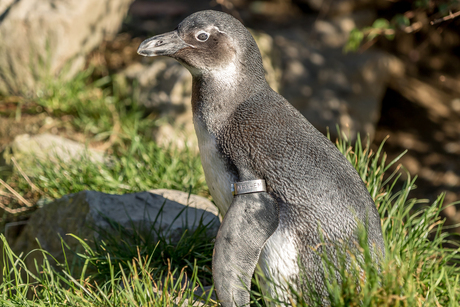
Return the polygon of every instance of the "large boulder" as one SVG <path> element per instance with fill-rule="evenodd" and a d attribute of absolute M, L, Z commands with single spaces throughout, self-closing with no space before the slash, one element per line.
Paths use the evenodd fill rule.
<path fill-rule="evenodd" d="M 22 0 L 20 1 L 1 1 L 0 9 L 0 92 L 7 93 L 26 93 L 35 94 L 37 89 L 36 85 L 56 76 L 62 72 L 64 77 L 71 77 L 82 68 L 87 54 L 102 42 L 103 38 L 117 32 L 130 5 L 133 0 L 100 0 L 96 1 L 86 0 Z"/>
<path fill-rule="evenodd" d="M 78 193 L 67 195 L 45 206 L 34 213 L 18 237 L 8 243 L 17 254 L 22 252 L 26 254 L 34 249 L 39 248 L 38 240 L 42 248 L 59 261 L 64 261 L 61 238 L 67 243 L 71 251 L 78 250 L 80 243 L 67 235 L 74 234 L 83 239 L 88 239 L 89 245 L 94 244 L 93 239 L 100 239 L 100 233 L 113 233 L 116 237 L 117 231 L 112 225 L 117 224 L 128 230 L 149 231 L 152 227 L 170 238 L 171 243 L 178 242 L 186 228 L 192 231 L 199 225 L 201 219 L 203 224 L 209 224 L 208 233 L 211 237 L 216 235 L 220 224 L 217 208 L 206 198 L 178 191 L 162 189 L 123 195 L 114 195 L 93 191 L 83 191 Z M 25 260 L 29 268 L 33 268 L 34 258 L 40 260 L 42 253 L 34 253 Z M 71 257 L 73 253 L 69 252 L 66 257 Z"/>

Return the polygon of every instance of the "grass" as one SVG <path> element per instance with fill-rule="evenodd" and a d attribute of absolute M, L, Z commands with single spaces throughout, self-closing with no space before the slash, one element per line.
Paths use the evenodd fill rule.
<path fill-rule="evenodd" d="M 188 231 L 190 225 L 185 225 L 186 230 L 178 239 L 166 229 L 157 226 L 162 224 L 163 207 L 159 214 L 151 220 L 151 225 L 147 228 L 133 224 L 127 229 L 115 221 L 108 220 L 111 227 L 107 229 L 103 228 L 95 229 L 102 239 L 100 243 L 95 245 L 94 251 L 86 246 L 87 255 L 83 257 L 91 263 L 94 271 L 93 278 L 106 280 L 110 279 L 111 272 L 108 266 L 101 265 L 101 261 L 104 262 L 107 254 L 113 255 L 111 262 L 116 267 L 123 267 L 127 274 L 133 258 L 149 258 L 149 266 L 155 269 L 156 274 L 168 274 L 170 267 L 183 270 L 189 277 L 197 273 L 201 282 L 206 286 L 212 285 L 211 266 L 214 236 L 208 230 L 213 226 L 211 222 L 204 224 L 202 218 L 197 222 L 192 231 Z M 85 246 L 82 240 L 74 236 L 78 240 Z M 179 218 L 184 208 L 175 219 Z"/>
<path fill-rule="evenodd" d="M 48 81 L 44 91 L 37 93 L 36 103 L 50 116 L 57 118 L 65 116 L 70 119 L 72 126 L 77 130 L 91 137 L 93 141 L 111 141 L 111 146 L 118 145 L 124 147 L 134 135 L 145 136 L 155 124 L 154 118 L 144 118 L 144 113 L 137 103 L 136 90 L 129 95 L 122 95 L 119 88 L 113 85 L 112 76 L 105 76 L 95 81 L 91 81 L 92 68 L 77 75 L 71 82 L 59 80 L 52 80 Z"/>
<path fill-rule="evenodd" d="M 3 282 L 0 286 L 0 302 L 2 306 L 153 306 L 192 305 L 199 299 L 194 294 L 195 289 L 200 288 L 205 291 L 197 275 L 198 270 L 196 265 L 189 279 L 184 270 L 172 269 L 165 274 L 161 271 L 156 271 L 151 268 L 152 257 L 143 256 L 139 255 L 126 264 L 127 272 L 114 264 L 112 256 L 107 253 L 97 265 L 105 266 L 109 269 L 110 277 L 105 281 L 98 283 L 90 276 L 85 275 L 84 270 L 78 278 L 72 276 L 68 273 L 69 267 L 64 263 L 52 263 L 45 251 L 41 251 L 44 256 L 43 262 L 35 264 L 39 273 L 34 274 L 25 264 L 23 260 L 12 252 L 2 234 L 3 254 L 7 264 L 3 269 Z M 202 300 L 208 305 L 214 305 L 208 293 Z M 87 254 L 95 253 L 82 241 Z M 92 258 L 85 257 L 85 266 L 91 264 Z M 61 270 L 55 269 L 56 264 Z"/>
<path fill-rule="evenodd" d="M 24 157 L 19 163 L 27 173 L 36 188 L 32 190 L 29 181 L 19 169 L 12 167 L 8 173 L 3 170 L 0 174 L 3 180 L 26 199 L 33 203 L 43 197 L 50 199 L 60 198 L 64 195 L 85 190 L 95 190 L 107 193 L 121 194 L 148 190 L 156 188 L 167 188 L 190 192 L 209 197 L 199 156 L 194 150 L 187 148 L 180 150 L 172 146 L 161 147 L 151 140 L 152 131 L 155 127 L 156 121 L 153 115 L 145 117 L 144 112 L 137 102 L 136 89 L 129 95 L 120 94 L 109 76 L 91 82 L 91 69 L 80 74 L 70 82 L 51 80 L 45 91 L 38 93 L 38 97 L 33 101 L 21 101 L 17 104 L 34 113 L 39 110 L 55 120 L 60 131 L 66 135 L 83 134 L 88 144 L 95 144 L 104 149 L 108 158 L 106 162 L 96 163 L 87 158 L 70 161 L 57 160 L 51 161 L 44 161 L 31 157 Z M 15 196 L 5 192 L 0 195 L 9 196 L 4 200 L 12 210 L 24 207 L 23 202 L 15 200 Z"/>
<path fill-rule="evenodd" d="M 91 248 L 84 239 L 76 238 L 81 246 L 78 258 L 82 267 L 78 275 L 70 263 L 59 262 L 50 255 L 40 262 L 35 262 L 32 269 L 26 265 L 25 259 L 34 255 L 16 255 L 2 236 L 3 282 L 0 286 L 0 306 L 169 306 L 195 303 L 198 299 L 193 289 L 213 285 L 210 276 L 213 239 L 206 234 L 207 226 L 202 224 L 194 233 L 186 232 L 177 244 L 151 227 L 150 232 L 135 231 L 131 232 L 114 223 L 115 232 L 100 231 L 103 239 Z M 16 167 L 6 182 L 23 196 L 29 195 L 33 189 L 31 183 L 37 187 L 38 195 L 53 198 L 87 189 L 113 193 L 125 193 L 164 187 L 208 195 L 198 156 L 193 151 L 159 147 L 148 138 L 150 130 L 155 124 L 153 118 L 145 117 L 135 102 L 135 95 L 123 96 L 112 89 L 110 78 L 89 82 L 89 73 L 70 83 L 57 83 L 48 87 L 34 103 L 39 105 L 46 114 L 57 119 L 66 118 L 72 129 L 87 136 L 91 142 L 101 142 L 109 145 L 110 161 L 103 163 L 90 162 L 88 158 L 76 161 L 52 163 L 36 161 L 36 172 L 27 180 Z M 381 216 L 387 254 L 380 271 L 369 262 L 357 259 L 346 271 L 343 266 L 338 268 L 343 282 L 339 285 L 331 278 L 328 284 L 329 300 L 333 306 L 458 306 L 460 301 L 458 244 L 454 236 L 448 233 L 440 213 L 443 209 L 443 195 L 432 204 L 410 197 L 410 191 L 415 188 L 415 178 L 408 178 L 402 188 L 396 188 L 403 167 L 392 173 L 388 173 L 391 165 L 398 163 L 398 159 L 388 162 L 382 146 L 374 153 L 368 144 L 362 144 L 359 138 L 353 146 L 343 137 L 336 142 L 337 146 L 357 170 L 375 201 Z M 252 291 L 253 306 L 264 305 L 263 299 L 276 302 L 277 298 L 266 298 L 255 285 Z M 307 306 L 301 293 L 291 292 L 290 296 L 298 302 L 294 305 Z M 325 256 L 323 263 L 326 273 L 336 268 Z M 204 305 L 217 306 L 216 302 L 206 295 Z M 360 247 L 367 260 L 370 256 L 364 243 Z M 64 250 L 68 255 L 77 253 L 66 248 L 63 243 Z M 48 255 L 43 249 L 33 252 Z M 255 276 L 255 284 L 261 277 Z M 312 301 L 321 299 L 313 296 Z"/>
<path fill-rule="evenodd" d="M 172 148 L 161 148 L 152 141 L 143 142 L 141 138 L 134 138 L 129 148 L 125 151 L 123 156 L 113 155 L 108 163 L 95 163 L 89 159 L 75 160 L 70 163 L 62 160 L 57 163 L 48 161 L 44 162 L 37 161 L 37 168 L 35 184 L 53 198 L 58 198 L 64 195 L 85 190 L 96 190 L 107 193 L 121 194 L 149 190 L 153 188 L 166 188 L 206 195 L 206 186 L 202 172 L 199 156 L 187 149 L 182 151 Z M 23 189 L 27 188 L 27 183 L 21 180 Z"/>
<path fill-rule="evenodd" d="M 369 261 L 356 261 L 350 269 L 339 268 L 343 281 L 342 285 L 332 281 L 328 284 L 329 296 L 332 306 L 458 306 L 460 299 L 459 272 L 459 250 L 444 228 L 440 213 L 442 209 L 442 195 L 434 204 L 414 211 L 414 206 L 423 201 L 409 198 L 409 193 L 414 187 L 415 179 L 408 178 L 402 190 L 393 191 L 398 176 L 396 172 L 389 176 L 383 176 L 389 167 L 381 146 L 375 154 L 367 146 L 363 147 L 359 140 L 353 148 L 344 140 L 339 140 L 337 145 L 358 170 L 375 200 L 381 217 L 387 253 L 380 273 Z M 175 301 L 186 299 L 190 302 L 196 299 L 190 289 L 180 284 L 180 280 L 189 277 L 196 286 L 209 281 L 209 277 L 201 278 L 210 272 L 199 271 L 200 267 L 210 267 L 212 252 L 210 240 L 206 247 L 193 250 L 201 240 L 192 236 L 170 249 L 175 251 L 162 257 L 160 255 L 168 252 L 168 243 L 164 240 L 156 245 L 147 240 L 139 239 L 134 244 L 130 243 L 125 246 L 109 239 L 94 251 L 81 241 L 85 251 L 81 257 L 85 263 L 104 273 L 96 279 L 96 275 L 71 277 L 67 267 L 62 264 L 57 269 L 46 260 L 41 265 L 39 277 L 28 272 L 21 257 L 16 257 L 5 243 L 3 256 L 10 265 L 3 270 L 3 278 L 10 278 L 0 286 L 2 294 L 0 303 L 25 306 L 45 304 L 52 301 L 54 305 L 67 304 L 73 306 L 102 306 L 119 305 L 168 306 Z M 256 287 L 252 294 L 254 306 L 262 305 L 263 296 Z M 293 292 L 291 296 L 297 300 L 297 305 L 307 306 L 300 293 Z M 332 265 L 325 257 L 324 264 L 327 271 Z M 151 253 L 145 251 L 146 246 L 157 246 Z M 29 279 L 24 279 L 19 271 L 27 272 Z M 31 298 L 26 297 L 31 288 L 35 291 Z M 361 244 L 362 251 L 366 256 L 366 244 Z M 163 288 L 162 295 L 158 295 L 158 288 Z M 213 305 L 214 301 L 208 300 L 206 304 Z M 277 298 L 264 298 L 272 301 Z M 355 286 L 358 282 L 360 290 Z"/>

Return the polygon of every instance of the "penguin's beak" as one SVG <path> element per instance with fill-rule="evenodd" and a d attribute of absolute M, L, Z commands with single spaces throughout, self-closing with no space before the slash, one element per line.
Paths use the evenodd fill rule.
<path fill-rule="evenodd" d="M 170 32 L 152 37 L 143 41 L 139 47 L 137 51 L 138 54 L 144 56 L 170 56 L 174 54 L 178 51 L 187 47 L 191 47 L 194 48 L 194 46 L 188 44 L 182 40 L 177 31 Z"/>

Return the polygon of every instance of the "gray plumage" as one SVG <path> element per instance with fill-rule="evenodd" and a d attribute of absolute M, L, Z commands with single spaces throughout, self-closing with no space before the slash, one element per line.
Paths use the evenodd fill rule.
<path fill-rule="evenodd" d="M 325 297 L 324 278 L 318 253 L 325 247 L 328 253 L 335 255 L 335 249 L 326 243 L 348 242 L 345 247 L 352 247 L 357 238 L 358 223 L 368 225 L 368 244 L 373 251 L 376 247 L 382 255 L 384 248 L 378 212 L 364 184 L 353 167 L 331 142 L 318 131 L 293 107 L 280 95 L 271 89 L 265 79 L 261 56 L 254 39 L 241 23 L 229 15 L 214 11 L 202 11 L 187 17 L 176 30 L 144 41 L 138 51 L 142 56 L 166 55 L 177 59 L 193 74 L 192 107 L 204 170 L 211 194 L 225 217 L 216 239 L 215 254 L 213 258 L 213 274 L 218 296 L 224 306 L 249 304 L 249 291 L 240 285 L 242 280 L 247 288 L 258 261 L 266 275 L 274 275 L 281 284 L 284 279 L 302 288 L 298 278 L 299 272 L 298 259 L 306 271 L 307 278 Z M 229 183 L 264 178 L 268 192 L 231 197 Z M 277 294 L 275 289 L 268 287 L 269 294 Z"/>

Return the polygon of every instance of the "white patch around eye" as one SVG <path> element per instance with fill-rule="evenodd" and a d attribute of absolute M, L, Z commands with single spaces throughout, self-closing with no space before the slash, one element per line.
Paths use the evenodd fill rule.
<path fill-rule="evenodd" d="M 207 41 L 210 35 L 208 32 L 204 31 L 200 31 L 196 33 L 195 37 L 198 41 L 203 42 Z M 199 37 L 201 34 L 205 34 L 206 35 L 206 39 L 203 39 L 205 40 L 199 38 Z"/>

